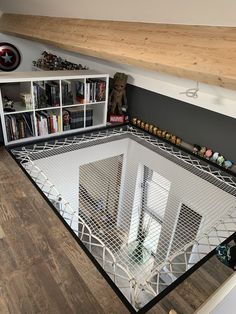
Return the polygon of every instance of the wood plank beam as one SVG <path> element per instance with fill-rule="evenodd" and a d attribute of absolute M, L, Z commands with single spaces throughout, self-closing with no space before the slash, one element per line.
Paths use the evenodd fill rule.
<path fill-rule="evenodd" d="M 0 20 L 0 32 L 32 40 L 43 42 L 67 50 L 111 61 L 134 66 L 146 69 L 170 74 L 179 77 L 190 79 L 209 84 L 236 90 L 236 27 L 214 27 L 160 24 L 133 22 L 127 22 L 92 20 L 39 16 L 8 14 L 3 14 Z"/>

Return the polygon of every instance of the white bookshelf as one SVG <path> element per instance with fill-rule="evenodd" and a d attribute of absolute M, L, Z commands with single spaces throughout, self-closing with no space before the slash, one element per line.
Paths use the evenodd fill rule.
<path fill-rule="evenodd" d="M 106 126 L 108 98 L 108 93 L 109 75 L 89 70 L 82 70 L 78 71 L 42 71 L 20 72 L 0 73 L 0 110 L 2 127 L 5 145 L 9 145 L 66 134 L 72 134 L 78 132 Z M 14 107 L 15 111 L 7 112 L 3 99 L 6 96 L 14 101 Z M 27 108 L 20 98 L 20 93 L 31 94 L 31 105 Z M 63 121 L 63 114 L 68 113 L 70 118 L 70 129 L 66 128 Z M 78 91 L 82 92 L 79 95 Z M 76 119 L 73 117 L 77 115 Z"/>

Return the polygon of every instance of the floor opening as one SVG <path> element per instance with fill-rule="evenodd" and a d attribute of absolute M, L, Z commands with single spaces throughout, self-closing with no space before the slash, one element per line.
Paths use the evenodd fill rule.
<path fill-rule="evenodd" d="M 135 310 L 141 309 L 184 274 L 218 245 L 236 231 L 236 184 L 234 178 L 206 165 L 198 160 L 132 127 L 128 126 L 117 130 L 99 131 L 91 134 L 12 149 L 13 154 L 67 223 L 76 235 L 100 264 Z"/>

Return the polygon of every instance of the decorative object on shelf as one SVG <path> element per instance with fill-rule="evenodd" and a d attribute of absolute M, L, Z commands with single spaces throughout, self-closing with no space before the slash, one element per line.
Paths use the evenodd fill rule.
<path fill-rule="evenodd" d="M 204 157 L 205 153 L 206 153 L 207 149 L 206 147 L 201 147 L 200 151 L 199 152 L 199 156 Z"/>
<path fill-rule="evenodd" d="M 152 124 L 150 125 L 149 126 L 149 131 L 148 129 L 149 133 L 150 133 L 154 132 L 153 131 L 154 126 Z"/>
<path fill-rule="evenodd" d="M 219 157 L 220 154 L 218 152 L 214 152 L 212 158 L 211 156 L 211 161 L 216 162 Z"/>
<path fill-rule="evenodd" d="M 15 111 L 14 106 L 14 101 L 7 96 L 4 96 L 2 100 L 3 100 L 3 108 L 5 112 L 13 112 Z"/>
<path fill-rule="evenodd" d="M 226 160 L 223 165 L 226 169 L 230 169 L 233 165 L 233 162 L 229 160 Z"/>
<path fill-rule="evenodd" d="M 229 160 L 226 160 L 226 158 L 224 156 L 217 152 L 213 152 L 212 149 L 205 147 L 200 147 L 199 145 L 195 144 L 193 147 L 193 152 L 198 155 L 205 158 L 205 159 L 210 160 L 213 162 L 226 169 L 228 169 L 232 168 L 233 164 L 234 163 Z"/>
<path fill-rule="evenodd" d="M 165 130 L 163 130 L 161 134 L 161 137 L 165 138 L 167 131 Z"/>
<path fill-rule="evenodd" d="M 202 147 L 196 144 L 194 144 L 193 148 L 193 152 L 194 154 L 198 154 L 200 152 L 201 148 Z"/>
<path fill-rule="evenodd" d="M 157 135 L 158 128 L 155 126 L 154 125 L 152 132 L 152 134 Z"/>
<path fill-rule="evenodd" d="M 162 130 L 160 129 L 158 129 L 156 133 L 157 136 L 162 137 Z"/>
<path fill-rule="evenodd" d="M 145 123 L 145 131 L 149 132 L 149 124 L 147 123 Z"/>
<path fill-rule="evenodd" d="M 171 139 L 171 135 L 168 131 L 165 136 L 166 139 L 169 140 Z"/>
<path fill-rule="evenodd" d="M 187 149 L 191 151 L 191 148 L 193 153 L 200 156 L 201 157 L 211 161 L 226 169 L 231 169 L 234 165 L 232 161 L 228 160 L 222 155 L 220 153 L 216 152 L 213 153 L 212 149 L 208 148 L 205 146 L 201 146 L 197 144 L 191 145 L 183 142 L 183 146 L 186 150 L 186 144 L 189 145 Z M 151 124 L 145 123 L 136 117 L 132 119 L 132 124 L 143 129 L 148 132 L 152 134 L 165 139 L 178 146 L 182 146 L 182 139 L 174 135 L 167 131 L 159 129 L 158 127 Z"/>
<path fill-rule="evenodd" d="M 76 64 L 68 61 L 59 57 L 58 56 L 46 51 L 43 51 L 40 58 L 35 61 L 32 62 L 34 67 L 36 67 L 40 69 L 53 71 L 62 70 L 88 70 L 88 67 L 84 66 L 80 64 Z"/>
<path fill-rule="evenodd" d="M 32 102 L 32 98 L 30 93 L 21 93 L 20 96 L 21 102 L 25 105 L 26 109 L 27 110 L 31 110 L 32 108 L 33 103 Z"/>
<path fill-rule="evenodd" d="M 168 131 L 159 129 L 158 127 L 148 123 L 142 121 L 136 117 L 131 120 L 132 122 L 132 124 L 145 130 L 145 131 L 157 136 L 165 139 L 169 141 L 174 144 L 179 145 L 181 144 L 182 140 L 175 135 L 174 135 L 169 132 Z"/>
<path fill-rule="evenodd" d="M 141 123 L 140 127 L 143 129 L 145 129 L 145 122 L 141 121 Z"/>
<path fill-rule="evenodd" d="M 182 141 L 182 139 L 181 138 L 177 138 L 176 141 L 176 145 L 179 146 L 181 145 Z"/>
<path fill-rule="evenodd" d="M 170 143 L 176 144 L 177 137 L 175 135 L 171 135 L 170 141 L 172 142 Z"/>
<path fill-rule="evenodd" d="M 19 50 L 13 45 L 9 43 L 3 42 L 1 42 L 0 45 L 0 71 L 3 71 L 8 72 L 13 71 L 18 68 L 21 62 L 21 56 Z"/>
<path fill-rule="evenodd" d="M 206 159 L 210 159 L 212 157 L 213 153 L 214 152 L 210 149 L 207 149 L 204 156 Z"/>
<path fill-rule="evenodd" d="M 112 123 L 115 122 L 123 123 L 129 121 L 129 117 L 127 113 L 127 103 L 126 90 L 125 90 L 127 82 L 128 77 L 126 74 L 117 72 L 114 76 L 113 83 L 113 88 L 109 96 L 109 108 L 108 121 Z"/>
<path fill-rule="evenodd" d="M 137 120 L 139 120 L 135 117 L 133 118 L 132 119 L 132 123 L 133 125 L 137 125 Z"/>
<path fill-rule="evenodd" d="M 223 165 L 225 161 L 225 159 L 221 154 L 217 159 L 216 161 L 218 165 L 223 166 Z"/>
<path fill-rule="evenodd" d="M 109 122 L 112 123 L 117 123 L 121 124 L 125 122 L 125 118 L 124 115 L 114 115 L 110 114 L 109 117 Z"/>

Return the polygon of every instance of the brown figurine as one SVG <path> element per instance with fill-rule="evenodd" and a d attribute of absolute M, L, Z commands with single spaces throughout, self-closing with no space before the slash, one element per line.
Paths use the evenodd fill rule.
<path fill-rule="evenodd" d="M 149 126 L 149 133 L 152 133 L 153 131 L 154 126 L 151 124 Z"/>
<path fill-rule="evenodd" d="M 122 108 L 125 112 L 127 108 L 127 101 L 125 88 L 127 83 L 128 76 L 126 74 L 117 72 L 114 76 L 114 82 L 113 89 L 109 96 L 109 100 L 110 112 L 113 114 L 117 114 L 122 115 Z"/>
<path fill-rule="evenodd" d="M 155 136 L 156 135 L 158 128 L 155 126 L 154 125 L 152 132 Z"/>
<path fill-rule="evenodd" d="M 145 129 L 145 122 L 141 121 L 141 123 L 140 127 L 143 129 Z"/>
<path fill-rule="evenodd" d="M 177 139 L 175 135 L 172 135 L 171 138 L 171 143 L 176 144 L 176 139 Z"/>
<path fill-rule="evenodd" d="M 147 123 L 145 123 L 145 131 L 149 132 L 147 131 L 149 131 L 149 124 Z"/>
<path fill-rule="evenodd" d="M 137 120 L 139 120 L 135 117 L 133 118 L 132 119 L 132 123 L 133 125 L 137 125 Z"/>

